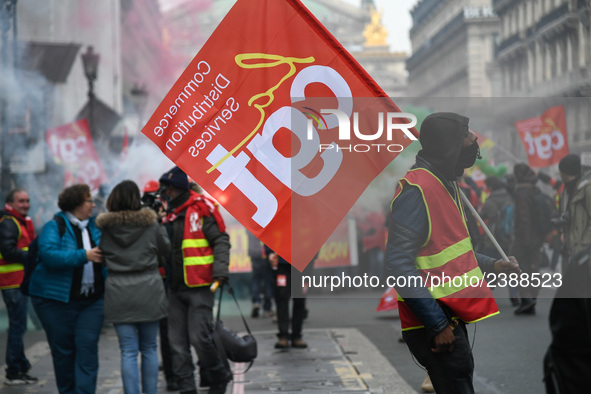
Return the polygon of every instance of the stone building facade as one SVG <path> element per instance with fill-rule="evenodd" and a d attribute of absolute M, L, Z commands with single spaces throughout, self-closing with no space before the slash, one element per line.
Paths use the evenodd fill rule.
<path fill-rule="evenodd" d="M 526 160 L 525 150 L 515 127 L 516 121 L 539 116 L 549 107 L 563 104 L 567 120 L 568 142 L 572 153 L 591 151 L 591 99 L 591 67 L 590 0 L 420 0 L 412 10 L 413 24 L 410 33 L 413 54 L 407 61 L 409 92 L 418 104 L 433 108 L 468 113 L 476 122 L 472 123 L 479 132 L 497 143 L 505 151 L 497 159 L 511 163 Z"/>
<path fill-rule="evenodd" d="M 341 0 L 302 0 L 303 3 L 313 14 L 340 42 L 370 74 L 390 97 L 406 96 L 406 76 L 405 63 L 407 55 L 403 52 L 392 52 L 386 43 L 387 32 L 382 25 L 372 0 L 363 0 L 356 6 Z M 171 52 L 180 58 L 178 73 L 182 72 L 237 0 L 214 0 L 206 10 L 194 2 L 188 1 L 171 8 L 163 10 L 165 23 L 165 37 L 175 37 L 168 40 Z M 363 34 L 373 23 L 378 34 L 369 39 Z"/>
<path fill-rule="evenodd" d="M 507 97 L 528 99 L 512 100 L 516 104 L 506 110 L 508 120 L 538 111 L 541 104 L 541 98 L 546 98 L 547 105 L 567 103 L 565 107 L 568 129 L 568 140 L 571 152 L 580 153 L 591 151 L 591 80 L 591 0 L 493 0 L 494 10 L 501 22 L 500 38 L 496 53 L 496 65 L 499 78 L 498 94 Z M 503 143 L 513 148 L 516 153 L 520 144 L 517 135 L 503 135 Z"/>
<path fill-rule="evenodd" d="M 488 78 L 486 70 L 487 64 L 493 60 L 495 45 L 499 30 L 499 20 L 493 11 L 490 0 L 420 0 L 411 12 L 413 23 L 410 33 L 412 56 L 407 60 L 409 97 L 489 97 L 492 93 L 492 81 Z"/>

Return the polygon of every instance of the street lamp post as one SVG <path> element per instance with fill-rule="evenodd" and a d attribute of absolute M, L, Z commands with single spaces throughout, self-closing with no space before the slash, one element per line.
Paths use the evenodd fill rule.
<path fill-rule="evenodd" d="M 99 54 L 94 51 L 93 46 L 88 46 L 85 53 L 81 54 L 84 70 L 85 75 L 88 81 L 89 116 L 89 126 L 91 133 L 94 137 L 95 130 L 94 117 L 94 102 L 95 98 L 94 89 L 94 81 L 97 79 L 98 65 L 100 58 Z"/>
<path fill-rule="evenodd" d="M 144 84 L 139 84 L 135 83 L 130 91 L 133 104 L 136 110 L 138 117 L 139 128 L 141 129 L 143 126 L 143 117 L 144 113 L 147 103 L 149 94 Z"/>

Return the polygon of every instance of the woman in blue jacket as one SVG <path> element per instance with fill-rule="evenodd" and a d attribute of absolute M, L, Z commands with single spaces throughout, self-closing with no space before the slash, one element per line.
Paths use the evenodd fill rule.
<path fill-rule="evenodd" d="M 56 219 L 48 222 L 43 228 L 39 238 L 39 255 L 40 261 L 32 275 L 29 290 L 34 308 L 43 326 L 51 350 L 57 385 L 60 393 L 94 393 L 96 389 L 98 369 L 98 342 L 104 318 L 104 280 L 106 273 L 102 264 L 103 258 L 101 250 L 97 247 L 100 237 L 100 232 L 91 216 L 94 205 L 89 186 L 85 184 L 76 184 L 63 190 L 58 199 L 58 205 L 62 212 L 56 213 Z M 61 230 L 58 221 L 65 223 Z"/>

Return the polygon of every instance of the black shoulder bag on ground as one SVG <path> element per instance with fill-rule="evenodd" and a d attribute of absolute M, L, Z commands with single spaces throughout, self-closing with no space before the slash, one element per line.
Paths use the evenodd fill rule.
<path fill-rule="evenodd" d="M 250 364 L 244 372 L 245 373 L 250 369 L 257 355 L 257 343 L 255 338 L 251 332 L 244 316 L 241 311 L 240 307 L 233 290 L 229 284 L 221 286 L 220 291 L 217 315 L 214 327 L 214 339 L 218 348 L 222 348 L 227 359 L 236 362 L 244 363 L 249 362 Z M 225 327 L 220 319 L 221 305 L 223 290 L 226 285 L 229 292 L 233 297 L 248 334 L 243 336 L 239 336 L 231 330 Z"/>

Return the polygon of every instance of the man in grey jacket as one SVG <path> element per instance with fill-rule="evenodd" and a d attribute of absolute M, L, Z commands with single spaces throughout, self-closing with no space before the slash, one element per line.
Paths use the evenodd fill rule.
<path fill-rule="evenodd" d="M 182 394 L 197 394 L 194 376 L 194 365 L 191 354 L 190 346 L 194 347 L 199 360 L 200 374 L 200 387 L 209 387 L 209 394 L 224 393 L 228 382 L 232 379 L 232 375 L 225 361 L 220 356 L 212 338 L 214 294 L 210 290 L 210 286 L 214 281 L 223 282 L 228 280 L 229 252 L 230 246 L 229 237 L 225 230 L 225 224 L 214 202 L 202 195 L 189 190 L 188 176 L 179 168 L 175 167 L 160 177 L 160 194 L 167 202 L 167 215 L 164 219 L 171 241 L 171 252 L 168 263 L 168 292 L 169 306 L 168 327 L 172 358 L 173 370 L 178 379 L 179 387 Z"/>
<path fill-rule="evenodd" d="M 560 210 L 564 228 L 565 250 L 569 260 L 587 246 L 591 244 L 591 172 L 583 173 L 580 156 L 573 154 L 569 154 L 562 159 L 559 164 L 560 174 L 565 186 L 563 194 L 560 200 Z M 562 261 L 568 261 L 566 258 Z"/>

